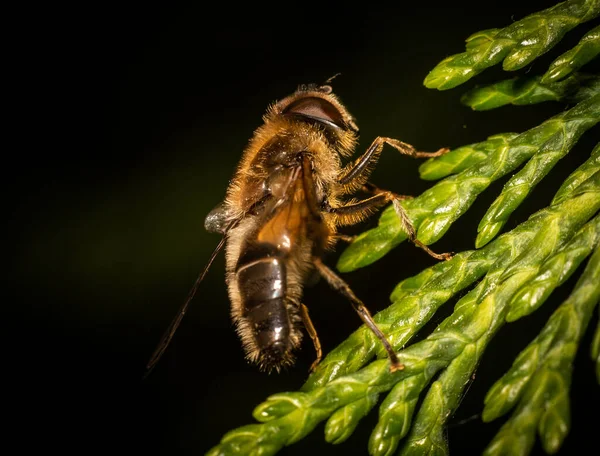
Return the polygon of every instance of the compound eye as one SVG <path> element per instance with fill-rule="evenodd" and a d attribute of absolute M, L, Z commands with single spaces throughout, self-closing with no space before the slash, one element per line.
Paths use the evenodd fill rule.
<path fill-rule="evenodd" d="M 283 114 L 294 114 L 307 117 L 313 119 L 323 121 L 326 123 L 331 123 L 340 128 L 345 128 L 345 123 L 339 110 L 331 103 L 321 98 L 315 97 L 308 97 L 306 98 L 302 98 L 290 104 L 283 112 Z"/>

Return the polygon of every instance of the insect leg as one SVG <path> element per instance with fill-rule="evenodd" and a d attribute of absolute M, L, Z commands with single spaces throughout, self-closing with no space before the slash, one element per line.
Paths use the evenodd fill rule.
<path fill-rule="evenodd" d="M 315 220 L 320 220 L 321 218 L 315 187 L 315 184 L 313 176 L 313 165 L 308 155 L 304 155 L 302 158 L 302 169 L 303 187 L 306 199 L 308 204 L 307 205 L 312 215 Z"/>
<path fill-rule="evenodd" d="M 340 241 L 342 241 L 348 243 L 352 243 L 355 239 L 358 236 L 354 235 L 348 235 L 337 233 L 331 236 L 335 242 Z"/>
<path fill-rule="evenodd" d="M 438 254 L 434 252 L 427 246 L 417 239 L 416 232 L 415 228 L 407 214 L 405 209 L 402 206 L 398 200 L 394 199 L 392 202 L 395 211 L 401 222 L 403 230 L 406 232 L 411 242 L 412 242 L 427 252 L 431 256 L 439 260 L 449 260 L 452 258 L 453 254 L 449 252 Z"/>
<path fill-rule="evenodd" d="M 320 258 L 314 258 L 314 265 L 322 276 L 330 285 L 334 289 L 349 299 L 357 313 L 366 325 L 382 343 L 390 359 L 390 371 L 393 372 L 405 368 L 399 361 L 393 349 L 385 336 L 376 324 L 367 308 L 351 289 L 348 284 L 323 263 Z"/>
<path fill-rule="evenodd" d="M 398 201 L 413 198 L 406 195 L 398 195 L 389 191 L 381 189 L 370 183 L 365 183 L 363 186 L 363 191 L 373 193 L 376 195 L 384 195 L 386 198 L 386 202 L 391 200 L 395 211 L 401 222 L 403 229 L 407 234 L 410 241 L 427 252 L 431 256 L 440 260 L 448 260 L 452 258 L 453 254 L 451 253 L 446 253 L 438 254 L 434 252 L 427 246 L 417 239 L 415 228 L 407 214 L 406 211 Z M 369 198 L 373 199 L 374 197 Z"/>
<path fill-rule="evenodd" d="M 315 349 L 316 353 L 316 357 L 315 361 L 311 364 L 310 371 L 314 371 L 317 366 L 322 358 L 322 351 L 321 344 L 319 339 L 315 328 L 309 315 L 308 308 L 302 303 L 300 307 L 301 312 L 301 316 L 304 324 L 313 342 Z"/>
<path fill-rule="evenodd" d="M 370 213 L 374 209 L 382 206 L 392 200 L 389 195 L 382 193 L 368 198 L 364 200 L 352 202 L 338 207 L 330 207 L 326 209 L 327 212 L 341 216 L 348 215 L 353 215 L 359 213 Z"/>
<path fill-rule="evenodd" d="M 395 211 L 402 225 L 403 230 L 407 233 L 410 241 L 427 252 L 431 256 L 439 260 L 448 260 L 452 258 L 453 253 L 447 253 L 437 254 L 416 238 L 416 231 L 404 208 L 398 203 L 402 199 L 407 199 L 407 197 L 402 195 L 397 195 L 391 192 L 379 189 L 375 187 L 377 193 L 373 196 L 367 199 L 358 202 L 335 208 L 329 208 L 328 212 L 335 215 L 337 225 L 346 225 L 358 223 L 376 207 L 392 202 Z"/>
<path fill-rule="evenodd" d="M 393 195 L 394 199 L 403 200 L 413 199 L 414 197 L 410 195 L 402 195 L 386 190 L 380 188 L 369 182 L 364 183 L 360 189 L 366 193 L 370 193 L 374 195 L 385 193 Z"/>
<path fill-rule="evenodd" d="M 435 152 L 422 152 L 418 151 L 411 145 L 395 139 L 386 137 L 377 137 L 362 156 L 358 157 L 354 162 L 348 165 L 343 169 L 339 183 L 343 185 L 349 184 L 357 179 L 361 180 L 361 178 L 365 180 L 376 163 L 382 151 L 384 144 L 388 144 L 404 155 L 408 155 L 417 158 L 430 158 L 439 156 L 448 152 L 449 148 L 442 148 Z"/>
<path fill-rule="evenodd" d="M 376 209 L 383 206 L 392 200 L 389 195 L 383 194 L 379 194 L 363 200 L 350 202 L 337 207 L 331 207 L 326 201 L 323 205 L 323 211 L 333 217 L 334 222 L 336 226 L 344 226 L 357 224 L 375 212 Z"/>

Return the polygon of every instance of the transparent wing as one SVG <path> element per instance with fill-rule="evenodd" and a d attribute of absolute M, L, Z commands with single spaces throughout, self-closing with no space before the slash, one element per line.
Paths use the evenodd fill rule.
<path fill-rule="evenodd" d="M 162 337 L 157 347 L 153 353 L 146 367 L 145 378 L 149 375 L 167 348 L 182 320 L 198 288 L 216 257 L 226 242 L 226 237 L 224 236 L 219 243 L 213 252 L 207 264 L 196 280 L 194 284 L 190 290 L 186 299 Z"/>

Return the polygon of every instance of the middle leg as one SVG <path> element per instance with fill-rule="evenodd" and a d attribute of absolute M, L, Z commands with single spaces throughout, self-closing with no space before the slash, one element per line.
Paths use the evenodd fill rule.
<path fill-rule="evenodd" d="M 364 200 L 335 208 L 328 208 L 327 211 L 336 217 L 336 223 L 340 225 L 351 225 L 359 222 L 377 208 L 391 202 L 404 230 L 409 238 L 410 241 L 427 252 L 431 256 L 439 260 L 448 260 L 452 258 L 452 253 L 445 253 L 437 254 L 427 246 L 417 239 L 416 230 L 407 213 L 400 203 L 400 200 L 411 198 L 404 195 L 398 195 L 392 192 L 380 189 L 371 184 L 365 184 L 370 191 L 376 194 Z"/>
<path fill-rule="evenodd" d="M 404 195 L 399 195 L 387 190 L 383 190 L 368 182 L 363 185 L 363 191 L 375 194 L 376 195 L 385 195 L 388 200 L 392 202 L 395 211 L 401 222 L 403 230 L 407 233 L 410 241 L 427 252 L 431 256 L 439 260 L 449 260 L 452 258 L 453 254 L 449 252 L 438 254 L 433 251 L 427 246 L 417 239 L 416 230 L 406 211 L 399 201 L 408 199 L 412 199 L 412 196 Z"/>

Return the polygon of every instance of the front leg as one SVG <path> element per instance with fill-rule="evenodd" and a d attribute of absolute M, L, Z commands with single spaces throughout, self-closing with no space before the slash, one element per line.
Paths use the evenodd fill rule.
<path fill-rule="evenodd" d="M 377 137 L 364 154 L 343 169 L 339 183 L 345 185 L 357 183 L 359 185 L 365 183 L 373 168 L 377 162 L 385 144 L 390 145 L 402 154 L 411 156 L 415 158 L 430 158 L 439 156 L 449 152 L 449 148 L 442 148 L 435 152 L 422 152 L 418 151 L 411 145 L 395 139 L 386 137 Z"/>

